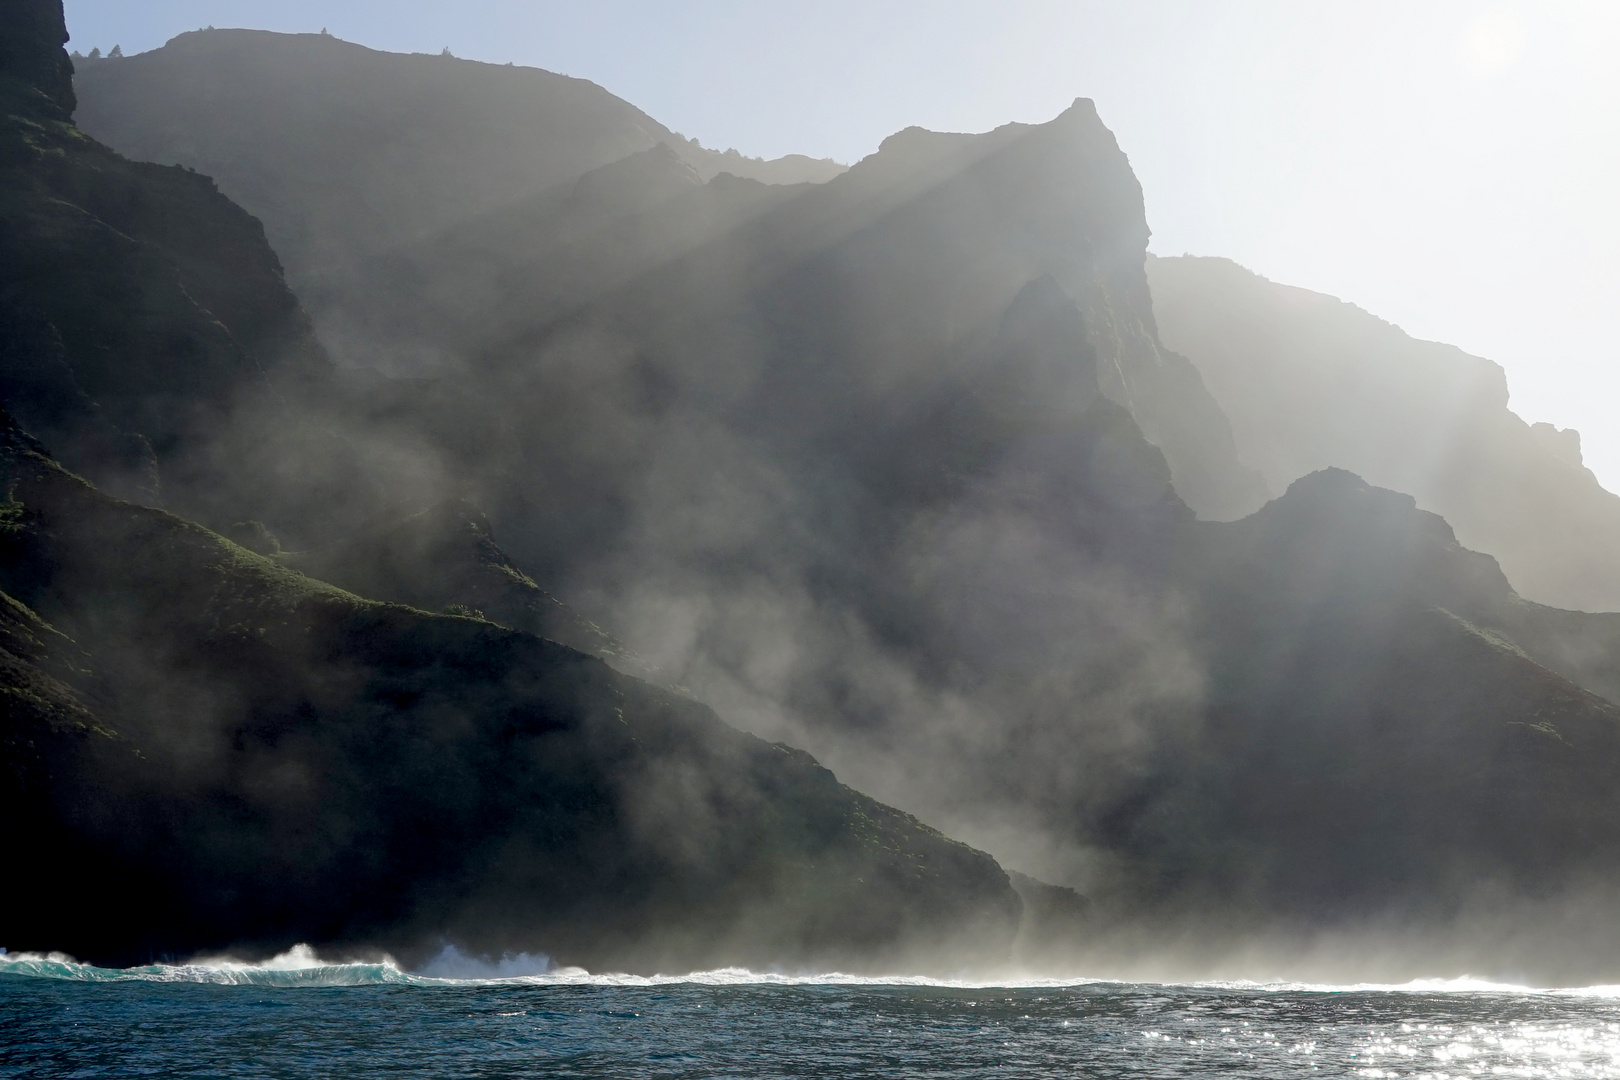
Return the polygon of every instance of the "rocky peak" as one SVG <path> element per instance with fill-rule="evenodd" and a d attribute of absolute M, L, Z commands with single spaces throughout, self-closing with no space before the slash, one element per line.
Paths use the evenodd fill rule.
<path fill-rule="evenodd" d="M 1204 580 L 1219 592 L 1222 579 L 1237 571 L 1256 597 L 1284 598 L 1291 608 L 1348 611 L 1378 608 L 1387 603 L 1415 601 L 1469 616 L 1494 609 L 1512 597 L 1511 587 L 1494 559 L 1460 546 L 1451 527 L 1438 515 L 1419 509 L 1411 496 L 1374 486 L 1346 470 L 1330 467 L 1297 480 L 1284 495 L 1243 521 L 1214 525 L 1219 563 L 1225 567 Z"/>

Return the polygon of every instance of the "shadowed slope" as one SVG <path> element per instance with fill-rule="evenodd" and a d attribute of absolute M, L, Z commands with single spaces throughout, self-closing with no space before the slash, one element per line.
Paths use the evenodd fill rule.
<path fill-rule="evenodd" d="M 7 77 L 0 99 L 0 390 L 17 417 L 82 469 L 121 490 L 157 499 L 166 479 L 179 495 L 192 483 L 197 451 L 214 435 L 238 396 L 280 380 L 296 380 L 320 373 L 326 361 L 256 221 L 220 195 L 209 180 L 181 169 L 131 163 L 82 135 L 68 122 L 72 89 L 58 86 L 54 98 Z"/>
<path fill-rule="evenodd" d="M 1196 523 L 1185 535 L 1177 574 L 1193 603 L 1195 633 L 1205 644 L 1210 679 L 1202 731 L 1165 758 L 1103 827 L 1116 843 L 1143 856 L 1153 891 L 1253 924 L 1273 917 L 1304 926 L 1386 916 L 1442 922 L 1485 897 L 1520 896 L 1554 901 L 1620 871 L 1620 708 L 1556 673 L 1560 663 L 1545 645 L 1546 621 L 1563 617 L 1514 597 L 1493 559 L 1461 548 L 1442 519 L 1416 509 L 1410 497 L 1370 487 L 1349 473 L 1331 469 L 1297 481 L 1284 496 L 1240 523 Z"/>
<path fill-rule="evenodd" d="M 634 652 L 537 585 L 496 544 L 487 517 L 472 504 L 453 499 L 401 520 L 356 533 L 328 547 L 282 556 L 281 561 L 315 577 L 369 597 L 478 617 L 560 643 L 600 658 L 628 674 L 662 681 Z"/>
<path fill-rule="evenodd" d="M 3 454 L 14 509 L 0 549 L 0 586 L 9 597 L 6 655 L 33 664 L 34 713 L 8 710 L 8 763 L 43 783 L 27 815 L 56 845 L 34 854 L 35 886 L 9 895 L 3 925 L 12 947 L 61 948 L 108 961 L 237 945 L 272 951 L 298 941 L 387 948 L 418 958 L 446 937 L 485 954 L 539 950 L 566 961 L 644 969 L 728 964 L 812 963 L 864 968 L 990 959 L 1005 953 L 1021 907 L 993 861 L 843 787 L 804 754 L 729 730 L 700 705 L 653 690 L 567 648 L 482 622 L 371 603 L 304 578 L 181 520 L 106 497 L 53 464 L 11 428 Z M 45 777 L 16 754 L 18 736 L 65 726 L 119 733 L 70 771 Z M 80 889 L 86 872 L 124 882 L 125 899 L 107 911 Z M 52 683 L 46 637 L 80 664 Z M 69 686 L 95 689 L 94 722 Z M 16 604 L 49 619 L 73 645 Z"/>

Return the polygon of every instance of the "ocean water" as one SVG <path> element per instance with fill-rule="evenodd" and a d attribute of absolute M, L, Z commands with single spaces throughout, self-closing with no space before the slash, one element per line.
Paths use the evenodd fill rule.
<path fill-rule="evenodd" d="M 503 966 L 476 965 L 449 952 L 423 974 L 404 973 L 391 964 L 329 965 L 304 948 L 262 965 L 216 962 L 109 972 L 58 957 L 0 956 L 0 1077 L 590 1077 L 1083 1078 L 1280 1077 L 1620 1077 L 1620 988 L 1546 991 L 1457 980 L 1390 987 L 1227 984 L 1168 985 L 1086 981 L 997 986 L 909 978 L 791 977 L 730 970 L 656 979 L 545 970 L 544 958 L 515 957 Z"/>

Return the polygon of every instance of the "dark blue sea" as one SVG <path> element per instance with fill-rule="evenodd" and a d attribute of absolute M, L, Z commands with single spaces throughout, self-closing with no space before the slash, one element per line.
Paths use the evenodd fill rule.
<path fill-rule="evenodd" d="M 677 1077 L 996 1078 L 1367 1077 L 1620 1077 L 1620 988 L 1545 991 L 1461 981 L 1370 987 L 1231 984 L 1158 985 L 1093 981 L 995 987 L 907 978 L 791 977 L 732 970 L 653 979 L 545 969 L 523 957 L 473 978 L 452 956 L 422 976 L 387 965 L 326 965 L 304 949 L 263 965 L 216 962 L 109 972 L 58 957 L 0 956 L 0 1077 Z"/>

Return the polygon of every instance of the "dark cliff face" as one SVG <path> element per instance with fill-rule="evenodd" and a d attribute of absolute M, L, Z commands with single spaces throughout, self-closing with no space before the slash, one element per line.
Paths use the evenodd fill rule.
<path fill-rule="evenodd" d="M 32 824 L 22 852 L 42 878 L 30 890 L 9 890 L 1 923 L 14 948 L 68 948 L 87 958 L 120 961 L 233 946 L 274 951 L 299 941 L 394 951 L 409 962 L 452 940 L 483 954 L 540 950 L 563 961 L 641 970 L 784 962 L 861 967 L 953 965 L 1005 957 L 1022 909 L 994 861 L 844 787 L 806 755 L 730 730 L 703 707 L 615 674 L 597 659 L 482 621 L 369 602 L 305 578 L 184 521 L 109 498 L 62 470 L 10 426 L 3 457 L 11 510 L 0 551 L 8 689 L 30 707 L 5 714 L 8 762 L 27 783 L 7 793 L 9 811 Z M 92 882 L 121 881 L 121 899 L 109 905 Z"/>
<path fill-rule="evenodd" d="M 1377 485 L 1411 493 L 1424 508 L 1445 516 L 1466 545 L 1496 557 L 1520 594 L 1539 602 L 1592 611 L 1620 609 L 1620 502 L 1580 463 L 1579 434 L 1526 423 L 1509 410 L 1505 375 L 1496 364 L 1439 343 L 1418 341 L 1365 311 L 1327 296 L 1267 281 L 1224 259 L 1153 259 L 1148 268 L 1163 338 L 1192 358 L 1232 421 L 1241 452 L 1279 490 L 1300 476 L 1332 465 L 1351 470 Z"/>
<path fill-rule="evenodd" d="M 2 17 L 9 33 L 0 42 L 0 85 L 7 96 L 21 96 L 35 106 L 46 105 L 54 119 L 65 120 L 71 117 L 76 107 L 72 65 L 62 47 L 69 39 L 61 4 L 43 0 L 6 0 Z"/>
<path fill-rule="evenodd" d="M 13 17 L 24 27 L 42 27 L 36 35 L 7 36 L 11 72 L 0 128 L 0 393 L 22 423 L 55 448 L 74 467 L 124 493 L 196 510 L 215 496 L 219 478 L 208 476 L 235 408 L 321 376 L 327 362 L 256 221 L 221 195 L 207 178 L 182 169 L 132 163 L 83 136 L 68 122 L 72 88 L 56 75 L 63 62 L 58 5 L 45 4 Z M 15 52 L 32 40 L 37 60 L 30 65 Z M 27 90 L 22 75 L 43 80 Z"/>

